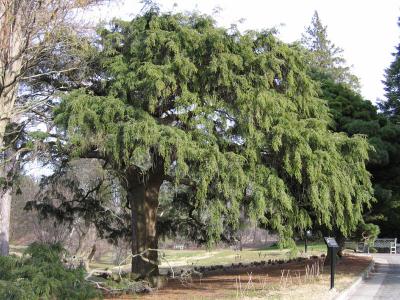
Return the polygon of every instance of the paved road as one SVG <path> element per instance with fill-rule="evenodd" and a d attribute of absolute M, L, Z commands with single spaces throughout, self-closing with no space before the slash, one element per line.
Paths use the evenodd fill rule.
<path fill-rule="evenodd" d="M 350 294 L 348 299 L 355 300 L 385 299 L 400 300 L 400 254 L 374 254 L 375 263 L 375 269 L 369 278 L 362 282 L 352 294 Z"/>

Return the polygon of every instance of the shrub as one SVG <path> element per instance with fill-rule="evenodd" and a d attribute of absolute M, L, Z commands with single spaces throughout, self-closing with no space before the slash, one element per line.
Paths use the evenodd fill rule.
<path fill-rule="evenodd" d="M 377 249 L 373 247 L 370 247 L 369 249 L 369 253 L 377 253 Z"/>
<path fill-rule="evenodd" d="M 47 245 L 34 243 L 28 247 L 22 258 L 12 257 L 0 257 L 0 299 L 20 300 L 53 299 L 73 299 L 82 300 L 87 299 L 100 298 L 101 294 L 92 286 L 84 280 L 84 270 L 80 268 L 73 270 L 67 269 L 62 263 L 61 258 L 64 250 L 59 244 L 53 245 Z"/>

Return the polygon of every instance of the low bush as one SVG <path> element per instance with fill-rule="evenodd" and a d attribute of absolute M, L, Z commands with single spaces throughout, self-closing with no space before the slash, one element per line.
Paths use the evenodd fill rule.
<path fill-rule="evenodd" d="M 34 243 L 28 247 L 21 258 L 13 256 L 5 257 L 0 257 L 0 299 L 14 300 L 29 300 L 56 299 L 65 300 L 74 299 L 79 300 L 101 298 L 101 293 L 98 291 L 84 279 L 84 270 L 80 268 L 76 269 L 69 269 L 64 266 L 61 259 L 64 252 L 63 248 L 59 245 L 47 245 Z"/>

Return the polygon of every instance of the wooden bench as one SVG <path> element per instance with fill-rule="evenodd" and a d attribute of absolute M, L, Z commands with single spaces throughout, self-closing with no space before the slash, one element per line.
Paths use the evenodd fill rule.
<path fill-rule="evenodd" d="M 352 241 L 345 241 L 344 244 L 344 249 L 350 249 L 354 251 L 355 252 L 359 251 L 360 250 L 359 243 L 360 242 Z"/>

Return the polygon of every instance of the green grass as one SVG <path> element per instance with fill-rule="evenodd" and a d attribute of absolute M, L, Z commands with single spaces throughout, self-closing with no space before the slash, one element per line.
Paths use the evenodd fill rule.
<path fill-rule="evenodd" d="M 246 249 L 242 251 L 236 251 L 229 249 L 194 250 L 167 250 L 163 251 L 165 255 L 165 260 L 162 260 L 162 267 L 167 267 L 168 265 L 167 260 L 171 266 L 176 266 L 195 265 L 199 266 L 222 265 L 236 263 L 249 263 L 255 261 L 259 261 L 273 259 L 288 259 L 292 254 L 290 249 L 280 249 L 276 246 L 266 248 Z M 309 242 L 307 255 L 320 255 L 326 252 L 326 246 L 321 242 L 314 242 L 310 244 Z M 301 255 L 304 250 L 304 244 L 298 244 L 298 255 Z"/>
<path fill-rule="evenodd" d="M 270 246 L 272 247 L 251 248 L 247 248 L 242 251 L 235 251 L 228 248 L 222 248 L 206 250 L 207 249 L 185 250 L 179 250 L 165 249 L 160 253 L 161 267 L 166 268 L 170 266 L 174 267 L 193 266 L 227 265 L 234 263 L 248 263 L 256 261 L 262 261 L 282 259 L 289 259 L 293 254 L 290 249 L 281 249 L 277 246 Z M 92 268 L 111 268 L 115 267 L 112 260 L 112 253 L 105 253 L 102 257 L 91 264 Z M 321 253 L 326 253 L 326 245 L 322 242 L 312 242 L 308 244 L 308 249 L 307 256 L 323 254 Z M 304 255 L 304 244 L 300 242 L 297 246 L 298 252 L 296 256 Z M 128 260 L 125 266 L 126 268 L 130 264 L 130 260 Z"/>
<path fill-rule="evenodd" d="M 226 265 L 234 263 L 249 263 L 255 261 L 266 261 L 270 259 L 288 259 L 292 255 L 290 249 L 280 249 L 278 246 L 274 245 L 269 247 L 253 248 L 246 248 L 241 251 L 235 251 L 228 248 L 224 249 L 212 249 L 208 250 L 204 249 L 188 250 L 173 250 L 167 249 L 163 251 L 165 259 L 161 259 L 161 267 L 168 268 L 168 263 L 173 267 L 189 266 L 193 265 L 197 266 Z M 103 269 L 115 267 L 112 258 L 112 252 L 108 252 L 91 264 L 91 268 L 101 268 Z M 322 242 L 308 242 L 308 255 L 321 255 L 322 253 L 326 253 L 326 245 Z M 10 249 L 12 253 L 22 253 L 25 247 L 15 246 L 11 246 Z M 304 243 L 302 242 L 297 245 L 298 252 L 297 255 L 304 255 Z M 128 260 L 126 264 L 130 265 L 130 260 Z"/>

